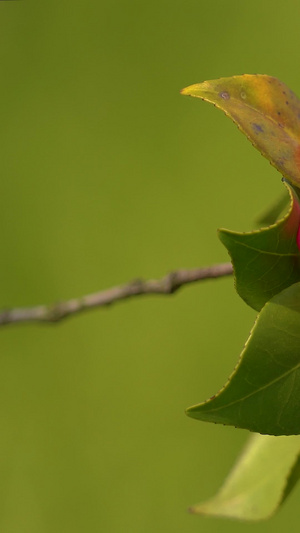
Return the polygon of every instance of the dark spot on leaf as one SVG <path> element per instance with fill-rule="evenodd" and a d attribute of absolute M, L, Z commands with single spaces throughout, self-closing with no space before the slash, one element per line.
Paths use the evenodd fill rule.
<path fill-rule="evenodd" d="M 262 133 L 264 131 L 261 125 L 260 125 L 256 123 L 252 123 L 252 126 L 255 132 L 258 133 Z"/>
<path fill-rule="evenodd" d="M 279 158 L 278 161 L 277 160 L 279 166 L 283 168 L 284 168 L 286 163 L 286 159 L 282 157 L 283 158 Z"/>
<path fill-rule="evenodd" d="M 289 102 L 288 101 L 285 102 L 287 106 L 288 104 L 289 106 Z"/>
<path fill-rule="evenodd" d="M 219 96 L 223 99 L 226 100 L 230 99 L 230 94 L 228 92 L 224 91 L 220 93 L 219 92 Z"/>
<path fill-rule="evenodd" d="M 279 115 L 281 115 L 281 112 L 279 111 L 276 113 Z"/>

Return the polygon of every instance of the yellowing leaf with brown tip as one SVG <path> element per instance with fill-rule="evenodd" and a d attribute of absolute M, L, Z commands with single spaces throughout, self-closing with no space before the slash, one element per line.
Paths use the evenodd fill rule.
<path fill-rule="evenodd" d="M 279 171 L 285 177 L 294 185 L 300 187 L 300 100 L 287 86 L 276 78 L 265 75 L 241 75 L 209 81 L 189 86 L 181 91 L 182 94 L 200 98 L 213 104 L 224 111 L 238 126 L 241 131 L 247 136 L 252 143 Z"/>

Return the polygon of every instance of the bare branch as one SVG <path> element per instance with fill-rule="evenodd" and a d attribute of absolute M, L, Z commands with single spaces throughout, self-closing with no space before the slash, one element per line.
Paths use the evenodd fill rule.
<path fill-rule="evenodd" d="M 125 285 L 115 287 L 78 298 L 50 305 L 42 305 L 34 307 L 3 310 L 0 313 L 0 326 L 3 325 L 30 322 L 48 322 L 52 323 L 60 321 L 65 318 L 88 309 L 107 306 L 119 301 L 131 298 L 136 296 L 150 294 L 155 295 L 165 295 L 172 294 L 184 285 L 203 280 L 222 277 L 231 275 L 233 271 L 231 263 L 224 263 L 210 266 L 210 267 L 186 270 L 178 270 L 170 273 L 161 279 L 155 280 L 135 280 Z"/>

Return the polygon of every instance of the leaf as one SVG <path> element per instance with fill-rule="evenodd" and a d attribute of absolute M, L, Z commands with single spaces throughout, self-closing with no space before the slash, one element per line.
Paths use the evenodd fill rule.
<path fill-rule="evenodd" d="M 213 103 L 232 119 L 253 144 L 280 172 L 286 178 L 295 185 L 300 184 L 300 101 L 290 89 L 276 78 L 264 75 L 244 75 L 222 78 L 189 86 L 181 91 L 182 94 L 200 98 Z"/>
<path fill-rule="evenodd" d="M 251 437 L 223 485 L 214 497 L 191 508 L 191 512 L 206 515 L 231 518 L 243 520 L 262 520 L 270 517 L 284 501 L 300 475 L 299 466 L 300 436 L 280 437 L 261 435 L 256 434 Z"/>
<path fill-rule="evenodd" d="M 289 211 L 280 221 L 269 227 L 247 233 L 238 233 L 223 229 L 218 231 L 220 239 L 229 252 L 233 263 L 236 289 L 238 293 L 245 302 L 256 310 L 260 311 L 267 301 L 284 289 L 300 280 L 300 254 L 297 242 L 297 235 L 300 222 L 300 207 L 296 193 L 287 186 L 290 196 L 291 203 Z"/>
<path fill-rule="evenodd" d="M 300 283 L 298 282 L 272 298 L 263 308 L 256 322 L 240 358 L 237 366 L 224 388 L 215 396 L 203 403 L 190 407 L 187 411 L 188 416 L 201 420 L 244 428 L 254 432 L 273 435 L 287 435 L 300 434 Z"/>

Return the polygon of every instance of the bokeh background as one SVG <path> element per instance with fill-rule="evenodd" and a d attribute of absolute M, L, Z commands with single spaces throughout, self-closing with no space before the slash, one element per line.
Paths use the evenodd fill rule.
<path fill-rule="evenodd" d="M 203 80 L 245 73 L 263 73 L 277 76 L 300 95 L 299 55 L 300 43 L 299 21 L 300 7 L 298 1 L 206 2 L 202 0 L 102 1 L 44 1 L 0 1 L 0 133 L 1 307 L 27 306 L 58 301 L 109 287 L 139 277 L 159 277 L 176 268 L 191 268 L 227 260 L 227 253 L 217 239 L 216 229 L 221 226 L 238 230 L 251 230 L 256 216 L 282 192 L 280 176 L 223 115 L 208 104 L 180 96 L 180 88 Z M 183 409 L 210 396 L 222 386 L 233 369 L 256 315 L 235 295 L 232 278 L 189 286 L 171 297 L 145 297 L 81 315 L 56 325 L 7 326 L 1 329 L 0 390 L 0 530 L 4 533 L 114 533 L 281 532 L 287 523 L 299 522 L 299 487 L 277 516 L 267 523 L 255 525 L 191 516 L 187 507 L 214 494 L 249 434 L 244 431 L 197 422 L 186 417 Z"/>

